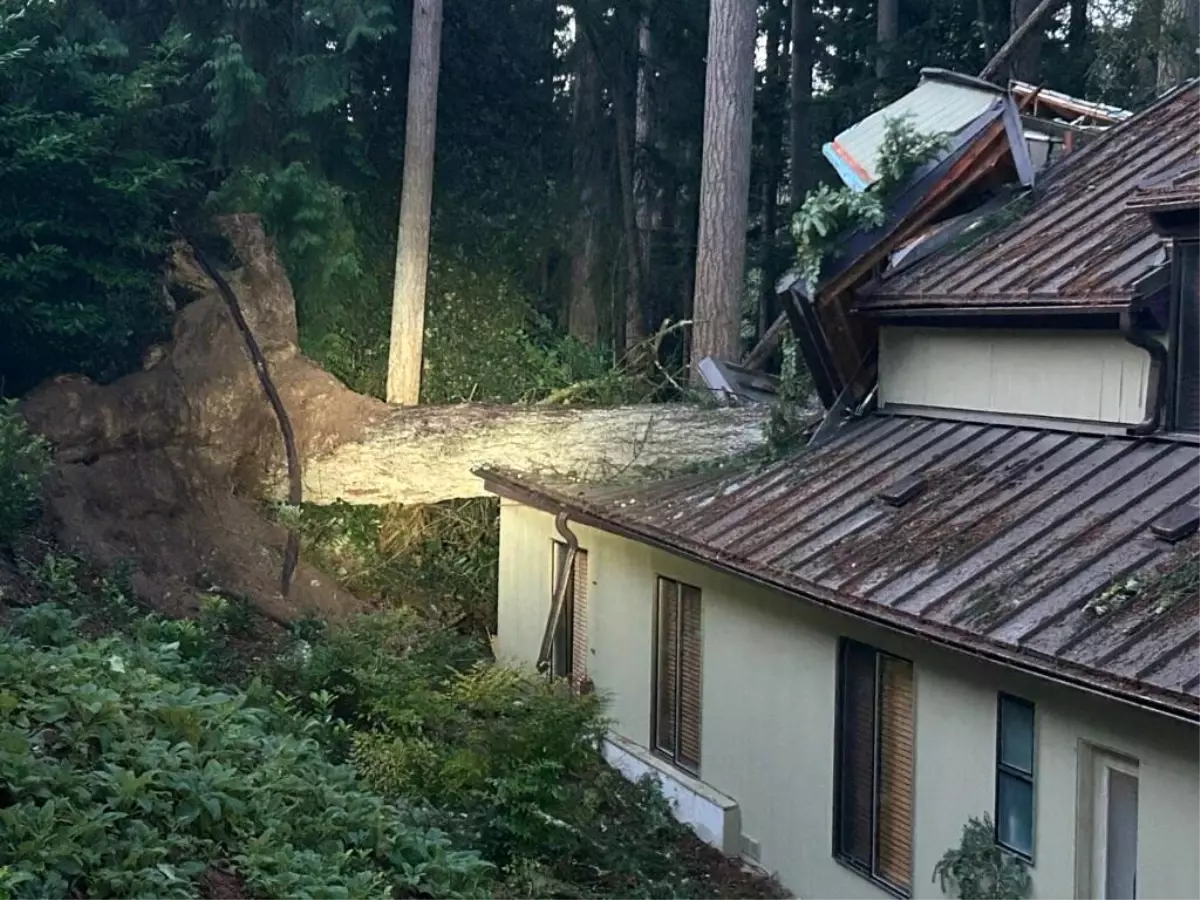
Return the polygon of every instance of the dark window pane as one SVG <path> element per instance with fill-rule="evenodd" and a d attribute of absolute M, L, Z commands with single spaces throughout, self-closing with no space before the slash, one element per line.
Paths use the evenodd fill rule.
<path fill-rule="evenodd" d="M 1174 251 L 1179 256 L 1180 280 L 1179 311 L 1176 353 L 1175 429 L 1193 434 L 1200 430 L 1200 284 L 1197 279 L 1200 272 L 1200 255 L 1195 242 L 1177 244 Z"/>
<path fill-rule="evenodd" d="M 1033 847 L 1033 788 L 1031 783 L 1017 776 L 1000 771 L 997 790 L 997 837 L 1003 845 L 1032 857 Z"/>
<path fill-rule="evenodd" d="M 872 859 L 874 794 L 875 653 L 868 648 L 848 643 L 843 646 L 840 704 L 841 728 L 839 754 L 839 793 L 838 802 L 839 822 L 838 849 L 841 854 L 870 869 Z"/>
<path fill-rule="evenodd" d="M 1034 711 L 1031 705 L 1006 697 L 1000 697 L 1000 763 L 1032 776 L 1034 760 Z"/>

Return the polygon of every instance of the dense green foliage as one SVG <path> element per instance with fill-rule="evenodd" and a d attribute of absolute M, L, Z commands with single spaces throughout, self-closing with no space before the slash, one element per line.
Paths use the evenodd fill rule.
<path fill-rule="evenodd" d="M 725 893 L 710 882 L 713 856 L 672 819 L 665 800 L 652 783 L 631 784 L 602 762 L 594 743 L 604 731 L 603 698 L 573 696 L 562 683 L 486 662 L 486 643 L 414 608 L 363 616 L 337 627 L 305 620 L 274 636 L 248 607 L 214 596 L 195 620 L 170 620 L 139 608 L 124 591 L 120 573 L 93 573 L 69 556 L 49 553 L 33 571 L 31 584 L 44 602 L 17 612 L 0 638 L 0 777 L 7 786 L 6 807 L 0 814 L 0 856 L 8 866 L 0 885 L 12 897 L 206 896 L 211 878 L 233 879 L 248 896 L 453 896 L 674 897 Z M 774 896 L 778 889 L 741 875 L 733 895 Z"/>
<path fill-rule="evenodd" d="M 473 854 L 454 851 L 445 836 L 361 785 L 351 768 L 329 762 L 306 730 L 248 702 L 245 694 L 197 687 L 175 644 L 109 639 L 79 642 L 70 616 L 61 608 L 42 604 L 18 615 L 12 633 L 0 638 L 0 776 L 6 786 L 6 806 L 0 813 L 0 857 L 9 861 L 8 888 L 17 897 L 200 896 L 200 880 L 214 867 L 229 867 L 255 896 L 461 896 L 479 893 L 488 868 Z"/>
<path fill-rule="evenodd" d="M 187 191 L 192 163 L 175 130 L 180 109 L 170 96 L 181 82 L 180 36 L 165 32 L 136 59 L 121 45 L 73 18 L 69 4 L 3 2 L 0 6 L 0 321 L 0 381 L 8 391 L 19 391 L 64 365 L 98 377 L 115 375 L 136 364 L 138 352 L 166 326 L 169 313 L 160 293 L 158 268 L 170 236 L 168 216 Z"/>
<path fill-rule="evenodd" d="M 173 214 L 185 221 L 221 209 L 261 212 L 294 280 L 304 348 L 358 390 L 382 393 L 408 72 L 409 4 L 380 0 L 200 0 L 0 0 L 0 317 L 0 392 L 18 394 L 46 375 L 73 369 L 105 379 L 135 367 L 142 349 L 162 335 L 170 311 L 157 280 Z M 629 279 L 618 147 L 629 138 L 640 2 L 610 7 L 584 0 L 561 7 L 532 0 L 481 0 L 446 8 L 443 34 L 426 383 L 429 400 L 528 399 L 605 372 L 621 346 L 622 305 Z M 1007 0 L 966 4 L 921 0 L 900 4 L 899 40 L 883 47 L 876 42 L 873 0 L 847 4 L 814 3 L 814 95 L 807 111 L 812 146 L 797 148 L 813 181 L 836 181 L 819 157 L 819 143 L 911 85 L 922 65 L 977 72 L 1008 31 Z M 647 146 L 627 147 L 655 205 L 644 300 L 647 330 L 688 317 L 700 159 L 706 3 L 686 0 L 647 6 L 653 43 L 651 136 Z M 1140 0 L 1088 4 L 1082 19 L 1072 3 L 1047 24 L 1041 43 L 1042 81 L 1059 90 L 1137 108 L 1154 94 L 1157 58 L 1179 36 L 1158 27 L 1156 5 Z M 786 158 L 786 65 L 759 77 L 748 285 L 761 284 L 767 255 L 775 268 L 791 255 L 786 227 L 764 235 L 767 160 Z M 562 337 L 574 288 L 575 228 L 582 215 L 594 223 L 600 256 L 590 277 L 601 328 L 586 347 Z M 573 91 L 584 37 L 596 56 L 596 120 L 581 122 Z M 679 332 L 660 346 L 664 358 L 678 365 L 687 344 Z M 764 31 L 787 14 L 778 0 L 760 3 Z M 786 178 L 775 187 L 781 204 L 790 196 Z"/>
<path fill-rule="evenodd" d="M 48 452 L 44 442 L 30 435 L 22 420 L 15 411 L 13 403 L 0 399 L 0 552 L 4 551 L 36 514 L 40 504 L 41 482 L 48 463 Z"/>

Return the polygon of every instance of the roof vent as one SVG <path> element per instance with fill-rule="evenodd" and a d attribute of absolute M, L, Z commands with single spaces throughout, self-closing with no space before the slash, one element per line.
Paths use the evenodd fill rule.
<path fill-rule="evenodd" d="M 924 479 L 918 475 L 908 475 L 899 479 L 888 487 L 879 491 L 876 496 L 887 504 L 896 507 L 902 506 L 915 497 L 924 488 Z"/>
<path fill-rule="evenodd" d="M 1200 506 L 1194 503 L 1171 510 L 1151 523 L 1150 530 L 1155 536 L 1169 543 L 1175 543 L 1189 536 L 1195 532 L 1200 524 Z"/>

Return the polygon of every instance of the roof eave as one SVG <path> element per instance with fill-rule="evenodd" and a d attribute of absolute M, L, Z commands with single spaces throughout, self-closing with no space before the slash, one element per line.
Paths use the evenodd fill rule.
<path fill-rule="evenodd" d="M 958 630 L 917 620 L 883 606 L 869 604 L 798 579 L 781 578 L 776 572 L 725 557 L 696 543 L 643 524 L 625 522 L 576 498 L 567 498 L 510 473 L 483 467 L 473 470 L 491 494 L 551 513 L 567 512 L 581 524 L 674 553 L 702 565 L 730 574 L 861 620 L 1009 668 L 1193 724 L 1200 724 L 1200 703 L 1195 698 L 1110 676 L 1078 665 L 1028 652 L 1020 653 L 981 636 L 961 634 Z"/>
<path fill-rule="evenodd" d="M 1128 307 L 1131 297 L 1092 299 L 1082 302 L 1065 302 L 1048 298 L 1043 302 L 1015 302 L 997 298 L 995 302 L 975 304 L 965 302 L 960 298 L 930 301 L 927 297 L 909 301 L 901 295 L 879 304 L 862 304 L 853 308 L 853 313 L 879 320 L 885 320 L 924 317 L 945 317 L 964 318 L 1010 316 L 1016 317 L 1045 316 L 1112 315 Z"/>

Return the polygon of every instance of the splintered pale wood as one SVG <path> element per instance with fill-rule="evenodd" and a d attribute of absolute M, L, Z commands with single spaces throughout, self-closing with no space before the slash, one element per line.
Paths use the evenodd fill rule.
<path fill-rule="evenodd" d="M 762 427 L 769 412 L 764 408 L 703 408 L 681 405 L 637 406 L 600 409 L 458 405 L 396 409 L 365 429 L 361 436 L 304 459 L 304 492 L 307 501 L 320 504 L 342 500 L 355 504 L 426 503 L 485 495 L 483 483 L 471 470 L 484 464 L 527 472 L 601 480 L 622 473 L 679 467 L 747 452 L 763 445 Z"/>

